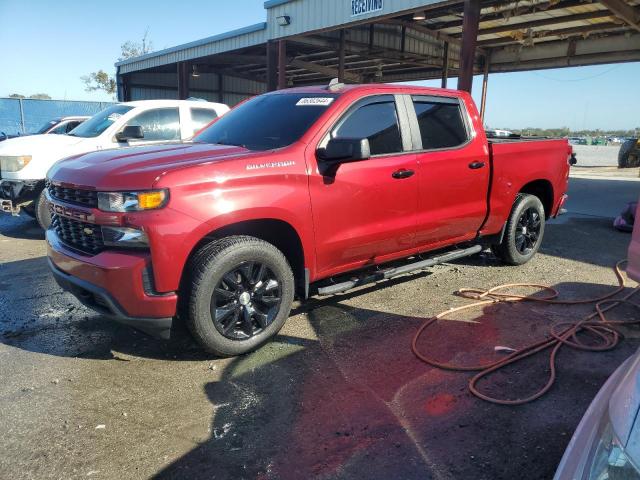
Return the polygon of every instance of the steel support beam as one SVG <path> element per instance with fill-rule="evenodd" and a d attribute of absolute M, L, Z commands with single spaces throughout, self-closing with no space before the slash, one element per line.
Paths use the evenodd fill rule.
<path fill-rule="evenodd" d="M 268 41 L 266 46 L 267 52 L 267 70 L 266 74 L 267 78 L 267 91 L 273 91 L 277 89 L 278 85 L 278 47 L 276 42 L 272 41 Z"/>
<path fill-rule="evenodd" d="M 224 78 L 223 74 L 219 73 L 217 74 L 218 90 L 218 102 L 220 103 L 224 103 Z"/>
<path fill-rule="evenodd" d="M 637 10 L 623 0 L 599 0 L 602 5 L 603 5 L 621 19 L 636 30 L 640 31 L 640 15 Z"/>
<path fill-rule="evenodd" d="M 290 65 L 308 70 L 308 71 L 318 73 L 330 77 L 335 78 L 339 76 L 338 69 L 331 67 L 318 64 L 297 59 L 293 59 L 290 63 Z M 362 83 L 362 78 L 358 75 L 344 71 L 344 81 L 352 83 Z"/>
<path fill-rule="evenodd" d="M 484 58 L 483 83 L 482 88 L 481 105 L 480 114 L 482 122 L 484 123 L 485 114 L 486 108 L 486 103 L 488 83 L 489 70 L 490 66 L 490 52 L 488 52 Z"/>
<path fill-rule="evenodd" d="M 572 22 L 605 18 L 612 16 L 611 12 L 606 10 L 600 10 L 602 11 L 588 12 L 572 15 L 544 18 L 544 19 L 515 23 L 510 23 L 490 28 L 480 29 L 478 33 L 479 36 L 501 33 L 540 27 Z M 458 37 L 462 34 L 455 34 L 454 37 Z"/>
<path fill-rule="evenodd" d="M 458 89 L 466 91 L 470 93 L 472 89 L 475 54 L 480 14 L 480 0 L 465 0 L 464 5 L 463 31 L 460 69 L 458 79 Z"/>
<path fill-rule="evenodd" d="M 341 28 L 339 37 L 338 60 L 338 78 L 340 82 L 344 82 L 345 80 L 345 30 Z"/>
<path fill-rule="evenodd" d="M 447 88 L 447 84 L 449 73 L 449 43 L 444 41 L 443 52 L 443 64 L 442 75 L 441 88 Z"/>
<path fill-rule="evenodd" d="M 287 88 L 287 78 L 286 74 L 287 56 L 286 58 L 287 53 L 286 40 L 278 40 L 278 88 L 279 90 Z"/>
<path fill-rule="evenodd" d="M 177 75 L 178 95 L 178 99 L 183 100 L 189 98 L 189 77 L 188 64 L 185 62 L 178 62 L 177 67 Z"/>

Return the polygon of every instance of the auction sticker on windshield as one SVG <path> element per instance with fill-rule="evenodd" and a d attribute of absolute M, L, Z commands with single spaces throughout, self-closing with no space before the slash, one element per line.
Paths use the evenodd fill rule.
<path fill-rule="evenodd" d="M 299 100 L 296 104 L 296 106 L 329 106 L 333 102 L 334 98 L 328 97 L 309 97 L 307 98 L 303 98 Z"/>

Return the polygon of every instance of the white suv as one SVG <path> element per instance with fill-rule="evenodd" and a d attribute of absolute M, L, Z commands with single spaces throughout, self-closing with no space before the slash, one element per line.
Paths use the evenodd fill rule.
<path fill-rule="evenodd" d="M 103 110 L 81 124 L 66 135 L 36 135 L 10 139 L 0 143 L 0 207 L 3 212 L 18 215 L 21 208 L 36 218 L 43 228 L 47 228 L 50 221 L 46 203 L 43 193 L 46 174 L 53 164 L 64 158 L 97 150 L 161 143 L 179 142 L 190 138 L 200 129 L 229 110 L 227 105 L 202 101 L 156 100 L 146 100 L 114 104 Z"/>

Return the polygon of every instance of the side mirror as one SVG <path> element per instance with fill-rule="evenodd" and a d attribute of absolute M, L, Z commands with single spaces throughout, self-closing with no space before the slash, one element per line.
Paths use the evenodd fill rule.
<path fill-rule="evenodd" d="M 136 139 L 140 139 L 144 138 L 143 130 L 141 126 L 133 125 L 127 125 L 119 132 L 115 136 L 118 142 L 123 142 Z"/>
<path fill-rule="evenodd" d="M 367 138 L 362 139 L 348 138 L 337 138 L 330 139 L 324 148 L 319 148 L 316 153 L 319 159 L 330 164 L 337 164 L 363 160 L 370 158 L 370 146 Z"/>

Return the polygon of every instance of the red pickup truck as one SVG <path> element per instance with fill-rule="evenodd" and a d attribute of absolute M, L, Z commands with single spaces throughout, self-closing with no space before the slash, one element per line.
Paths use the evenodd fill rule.
<path fill-rule="evenodd" d="M 46 234 L 50 267 L 58 283 L 89 306 L 117 320 L 163 336 L 168 335 L 176 318 L 186 323 L 196 340 L 207 350 L 219 355 L 237 355 L 254 349 L 281 330 L 295 298 L 330 294 L 474 253 L 488 246 L 507 264 L 525 264 L 539 250 L 546 219 L 557 215 L 565 198 L 572 152 L 566 139 L 509 139 L 488 141 L 470 94 L 458 91 L 405 86 L 333 84 L 327 87 L 302 87 L 274 92 L 249 99 L 199 133 L 192 142 L 95 152 L 60 161 L 50 170 L 47 191 L 53 224 Z"/>

